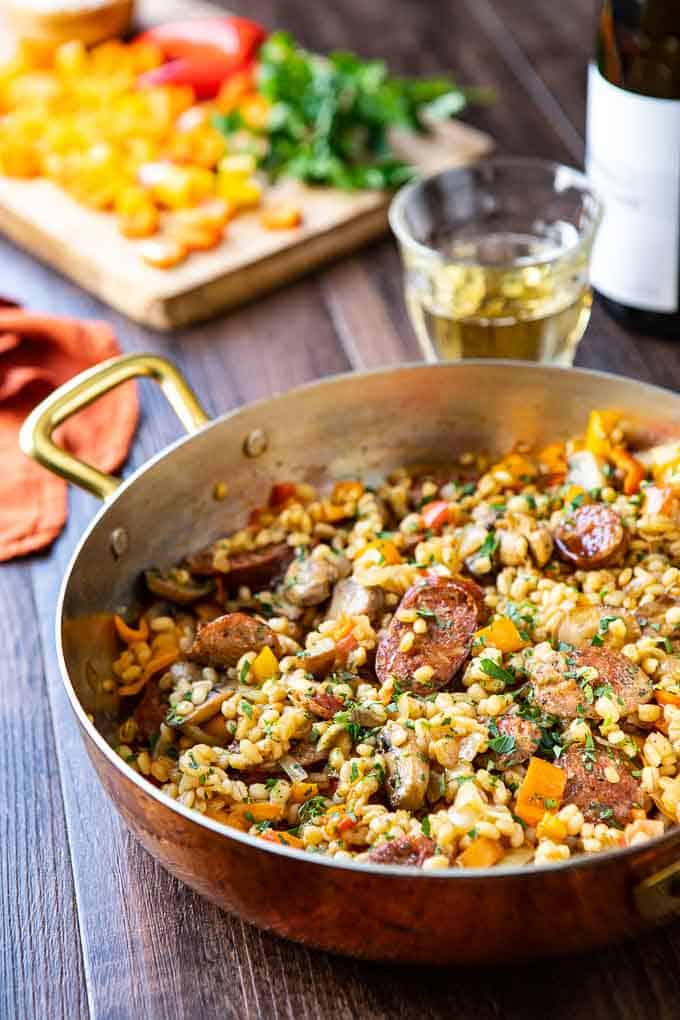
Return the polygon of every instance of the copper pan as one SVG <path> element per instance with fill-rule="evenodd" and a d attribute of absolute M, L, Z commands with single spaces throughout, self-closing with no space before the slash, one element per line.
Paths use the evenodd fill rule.
<path fill-rule="evenodd" d="M 603 373 L 504 362 L 473 362 L 411 366 L 330 378 L 248 406 L 209 422 L 196 398 L 171 363 L 153 356 L 124 356 L 90 370 L 57 391 L 33 412 L 22 430 L 22 448 L 46 466 L 106 500 L 75 552 L 61 589 L 56 628 L 63 680 L 95 770 L 130 830 L 165 868 L 216 904 L 258 926 L 297 941 L 354 956 L 413 962 L 472 964 L 579 951 L 639 932 L 680 912 L 680 827 L 642 846 L 539 868 L 425 872 L 407 868 L 341 863 L 261 841 L 200 816 L 164 796 L 116 755 L 90 717 L 106 732 L 113 706 L 94 703 L 87 673 L 109 654 L 111 612 L 131 600 L 140 570 L 151 565 L 164 567 L 242 523 L 248 508 L 262 500 L 274 480 L 312 481 L 343 476 L 377 477 L 402 464 L 444 461 L 472 446 L 504 451 L 516 440 L 548 442 L 581 431 L 590 407 L 618 407 L 654 436 L 680 435 L 680 398 L 669 391 Z M 50 433 L 61 421 L 119 383 L 140 375 L 158 381 L 189 433 L 122 482 L 75 460 L 52 444 Z M 216 485 L 228 483 L 227 500 L 215 499 Z"/>

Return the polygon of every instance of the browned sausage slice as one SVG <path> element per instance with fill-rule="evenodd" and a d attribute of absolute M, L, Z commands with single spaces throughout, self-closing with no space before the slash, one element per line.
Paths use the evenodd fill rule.
<path fill-rule="evenodd" d="M 563 797 L 563 804 L 573 803 L 581 810 L 587 822 L 604 822 L 610 825 L 615 822 L 622 827 L 630 821 L 633 807 L 642 807 L 644 798 L 639 782 L 632 774 L 633 767 L 627 758 L 612 748 L 597 746 L 590 750 L 582 745 L 572 745 L 558 758 L 557 765 L 566 772 L 567 781 Z"/>
<path fill-rule="evenodd" d="M 265 623 L 243 613 L 238 612 L 220 616 L 201 628 L 188 654 L 188 658 L 202 665 L 222 669 L 235 665 L 244 653 L 251 651 L 259 651 L 265 646 L 271 648 L 275 655 L 280 655 L 280 648 L 277 636 Z"/>
<path fill-rule="evenodd" d="M 377 864 L 392 864 L 404 866 L 422 866 L 425 860 L 433 856 L 435 849 L 435 844 L 433 840 L 425 836 L 415 837 L 403 837 L 382 843 L 371 850 L 368 855 L 368 860 Z"/>
<path fill-rule="evenodd" d="M 625 550 L 627 543 L 627 532 L 618 514 L 608 506 L 601 504 L 583 505 L 562 522 L 555 530 L 554 537 L 557 550 L 562 559 L 582 569 L 599 568 L 609 563 L 620 553 Z"/>
<path fill-rule="evenodd" d="M 340 698 L 328 692 L 322 692 L 314 695 L 305 702 L 306 707 L 311 713 L 319 718 L 326 720 L 332 719 L 335 714 L 343 709 L 344 703 Z"/>
<path fill-rule="evenodd" d="M 164 720 L 168 710 L 168 705 L 167 701 L 155 682 L 149 681 L 146 686 L 142 695 L 134 711 L 133 716 L 138 728 L 138 734 L 142 740 L 147 741 L 155 734 L 159 733 L 160 725 Z"/>
<path fill-rule="evenodd" d="M 544 712 L 565 720 L 573 719 L 578 715 L 588 718 L 595 718 L 594 702 L 601 694 L 611 698 L 617 707 L 621 716 L 629 715 L 652 697 L 653 685 L 648 676 L 621 653 L 605 647 L 586 646 L 567 654 L 561 672 L 551 667 L 540 667 L 532 672 L 533 682 L 533 700 Z M 597 676 L 591 679 L 578 673 L 585 667 L 591 667 L 597 670 Z"/>
<path fill-rule="evenodd" d="M 187 560 L 190 572 L 197 576 L 220 576 L 224 578 L 230 589 L 235 590 L 242 586 L 247 586 L 253 591 L 260 591 L 273 585 L 284 573 L 294 557 L 294 549 L 285 542 L 273 544 L 254 550 L 235 553 L 228 557 L 229 569 L 226 573 L 218 570 L 214 565 L 214 554 L 217 546 L 211 546 L 200 551 Z"/>
<path fill-rule="evenodd" d="M 521 716 L 515 708 L 511 709 L 496 720 L 496 724 L 499 735 L 513 738 L 514 746 L 511 750 L 501 754 L 497 754 L 496 761 L 499 768 L 507 768 L 527 761 L 534 753 L 541 742 L 542 732 L 538 725 L 531 720 Z"/>
<path fill-rule="evenodd" d="M 385 634 L 378 645 L 376 660 L 376 673 L 382 683 L 392 676 L 403 689 L 418 694 L 427 695 L 448 685 L 468 656 L 474 635 L 483 613 L 483 593 L 474 582 L 456 578 L 442 578 L 436 577 L 412 586 L 405 594 Z M 401 652 L 399 646 L 404 635 L 412 630 L 412 624 L 399 621 L 399 610 L 415 610 L 427 624 L 427 633 L 416 636 L 411 651 Z M 414 680 L 413 673 L 422 666 L 430 667 L 435 671 L 427 684 Z"/>

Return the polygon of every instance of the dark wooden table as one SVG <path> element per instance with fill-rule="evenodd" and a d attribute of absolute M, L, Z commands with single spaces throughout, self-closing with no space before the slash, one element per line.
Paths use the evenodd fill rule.
<path fill-rule="evenodd" d="M 478 972 L 441 972 L 358 963 L 290 945 L 222 914 L 166 874 L 130 838 L 95 780 L 62 690 L 52 637 L 58 585 L 76 540 L 97 508 L 94 499 L 73 491 L 68 527 L 50 553 L 0 568 L 0 769 L 3 791 L 0 801 L 0 1018 L 23 1020 L 228 1017 L 342 1018 L 431 1017 L 621 1018 L 641 1020 L 679 1016 L 680 925 L 589 957 Z M 492 85 L 498 92 L 496 105 L 470 114 L 470 120 L 493 134 L 501 151 L 582 163 L 585 67 L 592 46 L 593 6 L 589 0 L 456 0 L 343 0 L 331 5 L 303 0 L 230 0 L 229 7 L 290 29 L 315 48 L 352 47 L 369 56 L 387 57 L 399 72 L 455 71 L 463 82 Z M 125 350 L 163 352 L 177 360 L 211 412 L 218 414 L 247 401 L 323 375 L 418 358 L 418 350 L 404 311 L 395 246 L 387 240 L 211 324 L 169 336 L 153 334 L 123 319 L 8 244 L 0 245 L 1 291 L 35 308 L 86 316 L 105 316 L 114 322 Z M 680 346 L 625 334 L 596 308 L 577 363 L 680 387 Z M 128 468 L 135 468 L 177 435 L 177 423 L 156 389 L 142 386 L 143 416 Z"/>

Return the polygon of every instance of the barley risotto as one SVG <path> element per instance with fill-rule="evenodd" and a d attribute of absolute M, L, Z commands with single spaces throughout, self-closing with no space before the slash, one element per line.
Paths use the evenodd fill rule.
<path fill-rule="evenodd" d="M 254 508 L 244 528 L 191 555 L 173 569 L 145 571 L 148 600 L 114 618 L 121 649 L 110 676 L 97 681 L 122 707 L 115 749 L 128 764 L 172 798 L 201 814 L 269 841 L 336 858 L 442 869 L 554 863 L 581 854 L 643 843 L 680 820 L 680 440 L 654 446 L 615 411 L 592 411 L 582 436 L 534 450 L 517 447 L 500 460 L 469 450 L 448 467 L 411 467 L 392 473 L 374 489 L 355 479 L 339 481 L 326 493 L 287 481 L 273 486 L 266 506 Z"/>

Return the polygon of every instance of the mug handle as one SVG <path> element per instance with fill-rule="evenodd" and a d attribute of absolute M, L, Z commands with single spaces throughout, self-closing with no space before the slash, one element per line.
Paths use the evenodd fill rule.
<path fill-rule="evenodd" d="M 149 378 L 158 383 L 171 406 L 188 432 L 194 432 L 208 423 L 209 418 L 195 394 L 177 368 L 165 358 L 150 354 L 128 354 L 111 358 L 79 374 L 58 388 L 33 409 L 22 426 L 19 439 L 23 452 L 54 473 L 90 492 L 102 500 L 111 498 L 121 483 L 121 479 L 99 470 L 57 446 L 51 437 L 55 429 L 73 415 L 116 387 L 129 380 L 142 377 Z"/>

